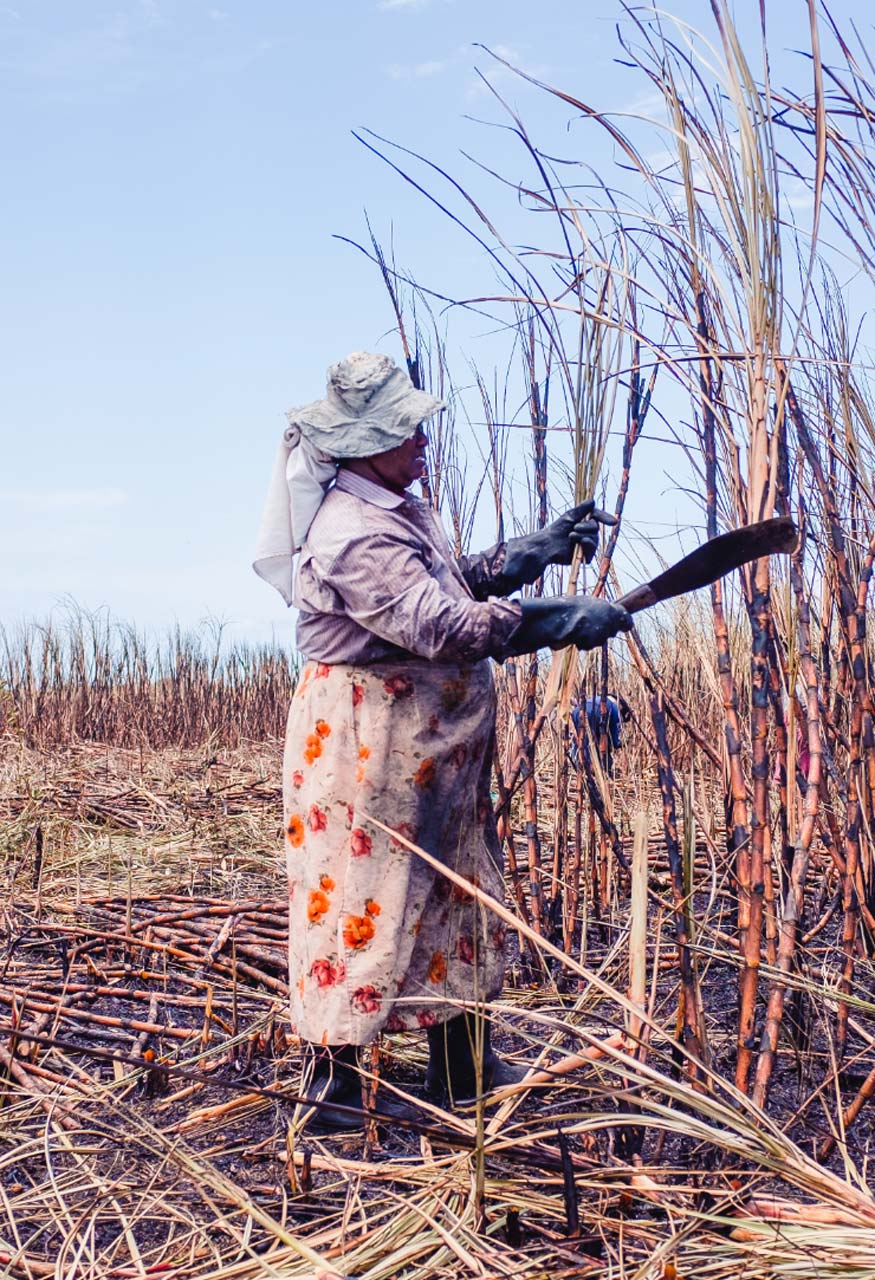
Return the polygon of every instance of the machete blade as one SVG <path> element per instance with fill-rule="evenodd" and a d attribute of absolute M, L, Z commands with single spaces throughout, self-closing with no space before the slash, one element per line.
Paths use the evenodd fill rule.
<path fill-rule="evenodd" d="M 798 532 L 791 518 L 780 517 L 736 529 L 708 541 L 651 581 L 635 588 L 617 601 L 633 614 L 661 601 L 686 593 L 710 584 L 740 566 L 767 555 L 792 552 L 798 544 Z"/>

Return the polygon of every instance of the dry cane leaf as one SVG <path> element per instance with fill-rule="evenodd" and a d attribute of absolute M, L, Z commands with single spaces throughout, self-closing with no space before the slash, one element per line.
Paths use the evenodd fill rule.
<path fill-rule="evenodd" d="M 522 1081 L 490 1094 L 490 1103 L 497 1103 L 535 1086 L 557 1083 L 560 1078 L 594 1061 L 601 1059 L 612 1050 L 624 1050 L 626 1046 L 624 1033 L 616 1032 L 599 1044 L 593 1045 L 582 1051 L 559 1060 L 548 1069 L 533 1071 Z"/>
<path fill-rule="evenodd" d="M 862 1229 L 871 1230 L 871 1223 L 865 1222 L 861 1216 L 850 1211 L 823 1205 L 808 1205 L 775 1197 L 750 1200 L 736 1212 L 736 1216 L 741 1217 L 759 1218 L 768 1221 L 783 1221 L 817 1225 L 842 1225 Z"/>

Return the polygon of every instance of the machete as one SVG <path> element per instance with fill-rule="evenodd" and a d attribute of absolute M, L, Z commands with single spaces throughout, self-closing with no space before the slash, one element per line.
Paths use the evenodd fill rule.
<path fill-rule="evenodd" d="M 637 586 L 616 602 L 633 614 L 662 601 L 708 585 L 744 564 L 771 554 L 792 552 L 798 544 L 798 532 L 791 518 L 781 517 L 745 526 L 710 539 L 650 582 Z"/>

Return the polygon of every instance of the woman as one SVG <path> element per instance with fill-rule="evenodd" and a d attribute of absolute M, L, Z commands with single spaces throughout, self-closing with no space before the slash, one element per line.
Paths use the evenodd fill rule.
<path fill-rule="evenodd" d="M 586 502 L 535 535 L 501 543 L 481 555 L 456 562 L 438 518 L 408 487 L 426 473 L 426 420 L 445 406 L 412 384 L 387 356 L 357 352 L 329 369 L 326 398 L 292 412 L 272 483 L 255 569 L 298 608 L 297 646 L 306 660 L 287 721 L 283 780 L 289 886 L 291 1015 L 298 1034 L 312 1045 L 317 1067 L 309 1096 L 328 1104 L 359 1105 L 356 1050 L 383 1030 L 426 1028 L 431 1051 L 426 1086 L 435 1098 L 471 1097 L 478 1081 L 472 1021 L 460 1008 L 498 995 L 504 976 L 504 927 L 371 818 L 375 818 L 495 897 L 503 896 L 502 866 L 489 788 L 496 704 L 489 660 L 532 651 L 543 645 L 591 647 L 632 624 L 624 608 L 580 596 L 508 602 L 505 595 L 538 577 L 550 562 L 569 563 L 576 543 L 589 560 L 597 545 L 598 523 L 612 520 Z M 523 1071 L 502 1062 L 489 1047 L 487 1022 L 479 1080 L 486 1089 L 520 1078 Z M 346 1117 L 323 1105 L 319 1121 L 347 1126 Z M 292 557 L 300 550 L 300 562 L 292 586 Z"/>

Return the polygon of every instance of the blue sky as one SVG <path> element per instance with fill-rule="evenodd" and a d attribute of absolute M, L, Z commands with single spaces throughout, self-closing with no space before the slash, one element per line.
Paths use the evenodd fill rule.
<path fill-rule="evenodd" d="M 1 301 L 0 423 L 5 467 L 0 479 L 0 617 L 44 616 L 64 595 L 151 627 L 216 614 L 253 639 L 287 627 L 288 613 L 249 567 L 263 494 L 286 407 L 321 395 L 325 365 L 356 348 L 380 347 L 400 357 L 387 300 L 374 268 L 335 235 L 363 238 L 365 208 L 382 240 L 393 236 L 398 259 L 426 282 L 452 290 L 489 285 L 488 271 L 470 243 L 350 135 L 364 126 L 423 152 L 455 173 L 483 182 L 459 153 L 473 151 L 486 163 L 517 162 L 507 134 L 476 120 L 499 121 L 502 114 L 475 72 L 485 71 L 545 141 L 574 150 L 568 111 L 549 104 L 475 47 L 475 41 L 604 107 L 630 106 L 641 95 L 638 79 L 615 64 L 617 3 L 557 0 L 332 0 L 318 4 L 284 0 L 15 0 L 0 5 L 4 279 Z M 629 514 L 641 523 L 674 519 L 678 451 L 655 444 L 640 466 L 649 476 L 646 492 L 633 490 Z M 486 371 L 503 357 L 502 340 L 472 326 L 453 338 L 457 360 L 475 356 Z M 493 204 L 513 218 L 514 194 L 487 183 Z M 693 17 L 707 6 L 684 2 L 674 10 Z M 592 163 L 610 160 L 596 148 Z"/>

